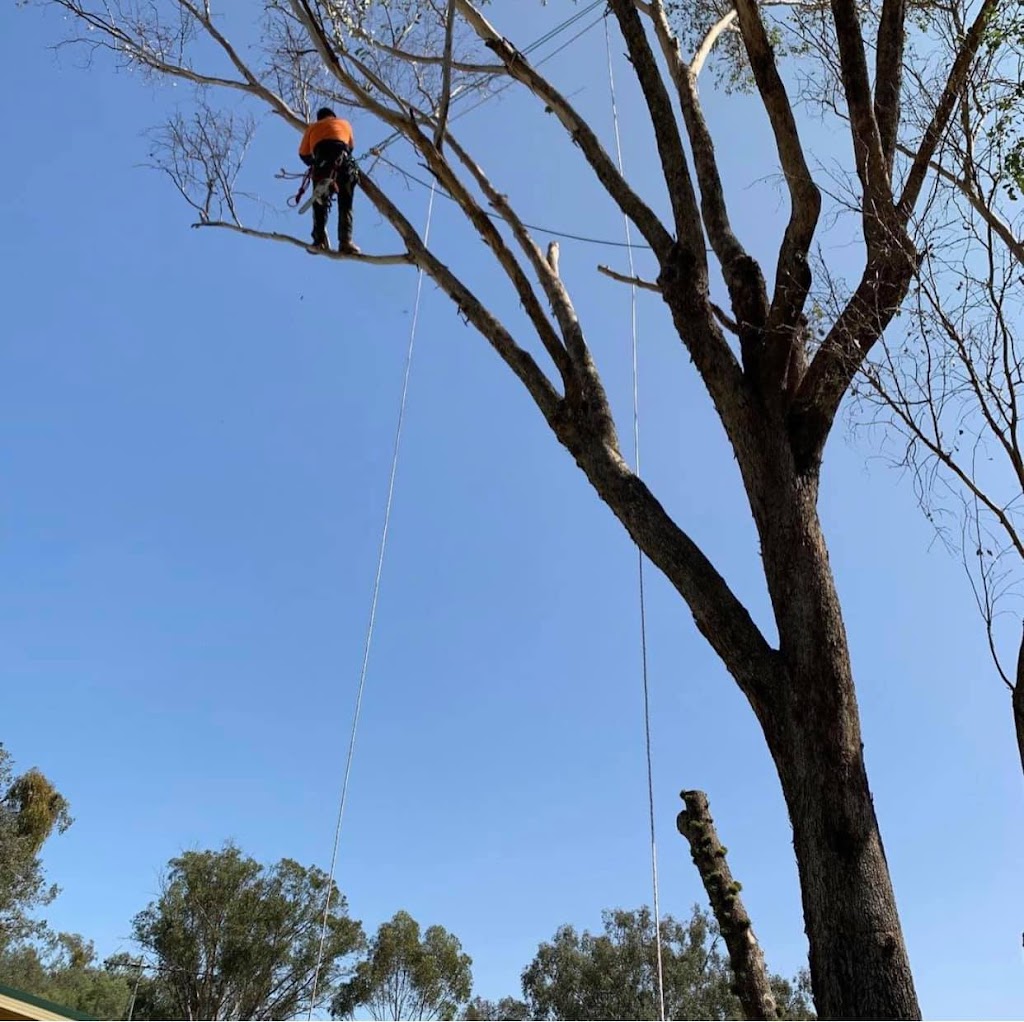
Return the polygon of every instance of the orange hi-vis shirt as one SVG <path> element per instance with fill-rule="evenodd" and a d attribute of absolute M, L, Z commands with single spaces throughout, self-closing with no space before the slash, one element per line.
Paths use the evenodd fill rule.
<path fill-rule="evenodd" d="M 298 152 L 300 157 L 311 156 L 317 144 L 322 141 L 330 139 L 342 142 L 353 148 L 355 143 L 352 128 L 348 121 L 335 117 L 312 122 L 306 129 L 303 135 Z"/>

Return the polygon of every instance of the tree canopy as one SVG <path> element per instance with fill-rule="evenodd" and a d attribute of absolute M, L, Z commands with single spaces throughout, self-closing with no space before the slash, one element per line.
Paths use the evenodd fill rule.
<path fill-rule="evenodd" d="M 376 1020 L 421 1019 L 454 1019 L 460 1006 L 469 999 L 472 981 L 471 958 L 463 952 L 459 940 L 441 926 L 432 925 L 421 935 L 419 923 L 402 910 L 389 921 L 382 924 L 370 942 L 368 956 L 356 966 L 353 977 L 342 984 L 332 1003 L 332 1013 L 338 1018 L 355 1018 L 359 1009 L 364 1009 Z"/>
<path fill-rule="evenodd" d="M 41 849 L 51 834 L 64 832 L 71 823 L 68 803 L 47 778 L 35 768 L 15 777 L 10 753 L 0 743 L 0 951 L 39 932 L 40 925 L 32 916 L 32 911 L 53 902 L 58 890 L 55 885 L 47 885 L 40 857 Z"/>
<path fill-rule="evenodd" d="M 617 1019 L 640 1020 L 660 1017 L 654 921 L 649 907 L 634 910 L 611 909 L 602 913 L 603 932 L 595 934 L 566 925 L 559 928 L 551 941 L 541 944 L 535 957 L 521 976 L 530 1019 Z M 685 924 L 665 915 L 661 920 L 662 963 L 666 1018 L 734 1019 L 743 1017 L 738 1000 L 732 990 L 732 974 L 721 948 L 715 923 L 697 907 Z M 774 975 L 771 982 L 777 996 L 780 1017 L 805 1018 L 811 1017 L 808 997 L 782 978 Z"/>
<path fill-rule="evenodd" d="M 290 1017 L 309 1004 L 320 946 L 321 928 L 329 882 L 325 872 L 284 858 L 273 866 L 263 866 L 230 843 L 218 850 L 188 852 L 170 861 L 161 883 L 160 896 L 133 919 L 133 937 L 150 963 L 158 969 L 160 986 L 176 1017 L 218 1019 L 277 1019 Z M 332 894 L 318 989 L 329 990 L 347 967 L 346 960 L 363 945 L 361 924 L 348 917 L 346 901 L 331 883 Z"/>

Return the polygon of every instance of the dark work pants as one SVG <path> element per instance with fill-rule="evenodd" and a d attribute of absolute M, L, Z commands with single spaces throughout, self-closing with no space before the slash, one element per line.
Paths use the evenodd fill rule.
<path fill-rule="evenodd" d="M 354 173 L 350 173 L 351 153 L 347 146 L 335 140 L 324 140 L 315 147 L 313 155 L 312 176 L 313 186 L 333 175 L 336 184 L 338 203 L 338 243 L 343 246 L 352 241 L 353 221 Z M 324 202 L 313 202 L 313 241 L 317 242 L 326 238 L 328 218 L 334 194 L 333 190 L 327 194 Z"/>

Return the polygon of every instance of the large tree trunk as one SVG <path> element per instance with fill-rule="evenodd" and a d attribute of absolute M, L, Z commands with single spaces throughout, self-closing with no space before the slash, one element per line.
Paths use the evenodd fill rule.
<path fill-rule="evenodd" d="M 592 441 L 599 429 L 576 430 L 572 423 L 559 422 L 560 436 L 597 490 L 650 559 L 664 572 L 690 606 L 696 623 L 733 674 L 759 718 L 777 769 L 792 824 L 800 879 L 815 1005 L 822 1019 L 918 1019 L 920 1012 L 864 764 L 859 718 L 846 635 L 817 512 L 817 472 L 798 474 L 783 431 L 766 428 L 750 447 L 737 453 L 761 539 L 763 561 L 780 637 L 779 650 L 769 648 L 744 609 L 654 497 L 618 456 L 612 431 L 606 430 L 603 444 Z M 680 566 L 699 563 L 702 597 L 694 598 L 693 574 Z"/>
<path fill-rule="evenodd" d="M 844 624 L 817 512 L 817 472 L 798 476 L 787 457 L 774 461 L 772 478 L 761 500 L 752 501 L 762 541 L 762 555 L 779 633 L 784 679 L 772 687 L 761 722 L 779 774 L 793 827 L 816 1007 L 822 1018 L 871 1019 L 921 1018 L 864 762 L 860 723 Z"/>

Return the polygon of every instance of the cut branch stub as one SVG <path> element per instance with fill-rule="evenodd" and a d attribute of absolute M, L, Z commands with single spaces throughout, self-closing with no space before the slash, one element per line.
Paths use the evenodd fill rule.
<path fill-rule="evenodd" d="M 734 989 L 747 1019 L 775 1019 L 779 1015 L 761 949 L 754 935 L 750 918 L 739 895 L 741 887 L 732 876 L 726 860 L 726 850 L 718 839 L 706 794 L 700 791 L 682 791 L 681 796 L 686 808 L 677 815 L 677 828 L 689 843 L 692 857 L 709 898 L 713 912 L 727 948 L 734 977 Z"/>

